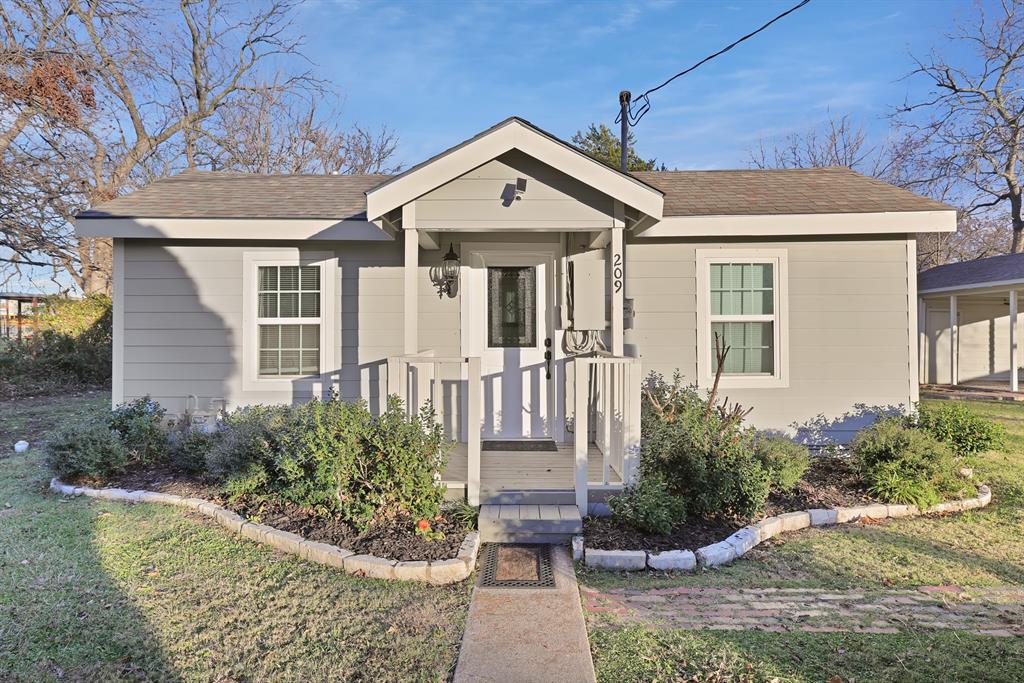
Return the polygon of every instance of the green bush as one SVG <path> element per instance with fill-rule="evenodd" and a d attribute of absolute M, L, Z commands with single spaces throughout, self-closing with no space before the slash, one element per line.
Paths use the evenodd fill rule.
<path fill-rule="evenodd" d="M 998 448 L 1002 443 L 1005 436 L 1005 429 L 1003 425 L 986 419 L 972 412 L 962 401 L 948 401 L 936 406 L 922 406 L 918 419 L 919 426 L 937 439 L 947 444 L 959 458 L 967 458 L 987 450 Z"/>
<path fill-rule="evenodd" d="M 456 523 L 462 526 L 467 530 L 472 530 L 477 528 L 478 520 L 478 509 L 464 500 L 448 501 L 442 507 L 441 514 Z"/>
<path fill-rule="evenodd" d="M 103 419 L 82 420 L 70 421 L 57 429 L 46 445 L 45 459 L 57 476 L 63 479 L 82 477 L 105 479 L 124 472 L 129 464 L 129 455 L 118 436 Z"/>
<path fill-rule="evenodd" d="M 650 534 L 668 534 L 686 519 L 686 504 L 682 499 L 670 493 L 664 477 L 659 474 L 651 474 L 641 478 L 638 483 L 625 489 L 622 493 L 610 499 L 609 504 L 613 517 L 643 532 Z"/>
<path fill-rule="evenodd" d="M 167 434 L 162 423 L 166 410 L 148 396 L 118 405 L 110 414 L 108 422 L 109 428 L 117 433 L 128 454 L 130 465 L 146 467 L 164 462 L 168 453 L 168 441 Z"/>
<path fill-rule="evenodd" d="M 903 418 L 883 418 L 871 426 L 860 431 L 851 443 L 857 468 L 871 492 L 887 502 L 901 504 L 913 504 L 925 509 L 952 495 L 960 494 L 963 487 L 956 474 L 957 464 L 951 449 L 928 433 L 908 426 Z"/>
<path fill-rule="evenodd" d="M 810 466 L 809 452 L 806 446 L 795 442 L 791 439 L 781 434 L 762 433 L 757 436 L 754 446 L 755 455 L 769 475 L 770 486 L 773 491 L 785 492 L 791 491 Z"/>
<path fill-rule="evenodd" d="M 91 386 L 108 384 L 111 376 L 112 341 L 112 312 L 110 296 L 95 294 L 79 299 L 53 295 L 45 299 L 45 310 L 34 317 L 35 334 L 21 343 L 7 343 L 0 346 L 0 394 L 11 396 L 54 392 L 77 386 Z"/>
<path fill-rule="evenodd" d="M 172 434 L 169 457 L 170 463 L 182 471 L 191 474 L 201 474 L 206 472 L 208 459 L 219 437 L 218 433 L 208 433 L 197 429 L 187 428 L 175 430 Z"/>
<path fill-rule="evenodd" d="M 251 407 L 226 415 L 224 430 L 214 441 L 206 461 L 211 475 L 226 478 L 226 489 L 231 496 L 275 497 L 329 514 L 336 514 L 364 529 L 375 518 L 403 514 L 430 519 L 438 515 L 445 490 L 436 477 L 444 464 L 445 450 L 442 430 L 429 411 L 410 419 L 398 399 L 390 399 L 385 413 L 375 418 L 364 402 L 314 401 L 295 406 Z"/>
<path fill-rule="evenodd" d="M 754 454 L 755 430 L 742 425 L 742 417 L 720 404 L 710 405 L 695 387 L 683 387 L 677 373 L 672 384 L 655 375 L 647 381 L 647 397 L 643 403 L 641 464 L 645 475 L 661 474 L 671 492 L 685 500 L 688 514 L 704 518 L 750 518 L 762 513 L 769 493 L 769 474 Z"/>
<path fill-rule="evenodd" d="M 263 463 L 272 462 L 274 454 L 282 448 L 277 435 L 284 429 L 290 410 L 289 406 L 268 406 L 256 405 L 238 409 L 225 415 L 223 425 L 208 453 L 206 465 L 209 474 L 218 479 L 226 479 L 240 474 L 253 462 Z"/>

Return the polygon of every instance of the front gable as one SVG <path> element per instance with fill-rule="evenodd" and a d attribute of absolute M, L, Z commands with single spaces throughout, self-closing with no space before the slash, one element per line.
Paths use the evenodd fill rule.
<path fill-rule="evenodd" d="M 560 230 L 571 231 L 608 229 L 614 226 L 615 200 L 608 195 L 518 150 L 512 150 L 448 182 L 416 199 L 416 224 L 419 229 L 455 231 L 480 229 L 484 224 L 490 229 L 530 230 Z M 516 179 L 526 180 L 526 189 L 517 200 Z"/>
<path fill-rule="evenodd" d="M 663 195 L 659 190 L 600 162 L 520 119 L 512 118 L 449 150 L 419 165 L 367 192 L 367 218 L 377 220 L 413 201 L 419 200 L 457 179 L 471 179 L 471 174 L 488 165 L 484 173 L 496 173 L 503 164 L 509 172 L 536 172 L 538 182 L 546 175 L 553 179 L 546 187 L 565 194 L 585 196 L 593 191 L 656 220 L 662 217 Z M 552 170 L 561 175 L 556 181 Z"/>

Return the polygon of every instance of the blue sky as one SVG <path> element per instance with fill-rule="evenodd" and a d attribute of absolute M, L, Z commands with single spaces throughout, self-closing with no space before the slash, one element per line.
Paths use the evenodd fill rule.
<path fill-rule="evenodd" d="M 515 113 L 566 139 L 592 121 L 614 125 L 619 90 L 643 91 L 758 26 L 796 1 L 688 2 L 665 0 L 572 3 L 519 0 L 512 2 L 374 2 L 358 0 L 306 0 L 295 23 L 307 37 L 306 51 L 321 76 L 333 82 L 343 95 L 342 118 L 371 126 L 388 125 L 401 137 L 398 158 L 407 167 Z M 905 2 L 816 0 L 751 40 L 653 95 L 653 108 L 636 130 L 640 156 L 657 158 L 673 169 L 747 167 L 750 150 L 762 138 L 802 131 L 826 119 L 829 112 L 851 114 L 879 137 L 888 129 L 886 114 L 921 83 L 901 80 L 912 66 L 910 56 L 939 46 L 952 58 L 943 35 L 974 16 L 973 3 L 937 0 Z"/>

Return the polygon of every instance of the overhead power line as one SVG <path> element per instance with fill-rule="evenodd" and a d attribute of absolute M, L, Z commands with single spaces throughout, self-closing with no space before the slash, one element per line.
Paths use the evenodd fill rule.
<path fill-rule="evenodd" d="M 634 99 L 625 111 L 631 125 L 636 125 L 651 108 L 649 96 L 653 93 L 665 87 L 675 80 L 693 71 L 704 64 L 729 51 L 738 45 L 765 30 L 773 24 L 799 9 L 808 4 L 812 0 L 803 0 L 796 5 L 778 15 L 752 32 L 743 36 L 722 49 L 702 59 L 688 68 L 672 76 L 659 85 L 649 89 Z M 621 123 L 623 114 L 621 110 L 619 115 L 616 119 L 616 123 Z"/>

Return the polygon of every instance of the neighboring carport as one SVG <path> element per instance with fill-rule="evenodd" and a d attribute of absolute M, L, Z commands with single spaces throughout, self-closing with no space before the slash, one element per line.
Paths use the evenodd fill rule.
<path fill-rule="evenodd" d="M 1019 294 L 1024 288 L 1024 254 L 1012 254 L 935 267 L 920 273 L 918 277 L 920 351 L 920 375 L 922 383 L 1019 391 L 1020 358 L 1018 351 L 1020 332 L 1018 317 Z"/>

